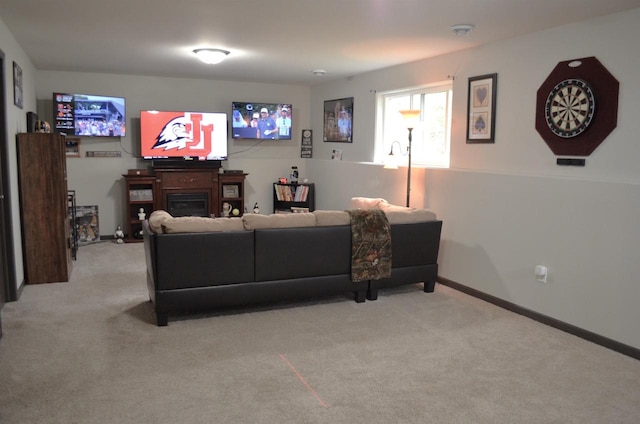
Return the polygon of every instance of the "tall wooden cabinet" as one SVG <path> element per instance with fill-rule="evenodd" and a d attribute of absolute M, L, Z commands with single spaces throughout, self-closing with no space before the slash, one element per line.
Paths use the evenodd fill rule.
<path fill-rule="evenodd" d="M 32 284 L 69 281 L 72 267 L 71 246 L 71 236 L 69 218 L 65 145 L 65 137 L 59 134 L 41 133 L 22 133 L 17 135 L 17 153 L 24 267 L 26 283 Z"/>

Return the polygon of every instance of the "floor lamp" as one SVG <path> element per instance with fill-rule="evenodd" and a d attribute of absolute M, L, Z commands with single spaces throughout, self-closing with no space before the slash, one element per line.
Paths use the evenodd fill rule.
<path fill-rule="evenodd" d="M 410 203 L 411 177 L 411 161 L 412 139 L 412 132 L 419 122 L 421 111 L 419 110 L 400 110 L 399 112 L 403 117 L 405 125 L 408 130 L 408 141 L 407 152 L 408 158 L 407 181 L 406 202 L 406 206 L 409 207 Z M 398 167 L 396 161 L 392 160 L 387 162 L 384 167 L 386 169 L 397 169 Z M 400 142 L 394 141 L 391 146 L 391 150 L 388 156 L 393 159 L 393 147 L 397 142 L 399 146 Z"/>

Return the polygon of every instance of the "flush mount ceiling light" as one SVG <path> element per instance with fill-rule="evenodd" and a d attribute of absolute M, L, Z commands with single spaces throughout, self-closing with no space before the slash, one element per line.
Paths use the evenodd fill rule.
<path fill-rule="evenodd" d="M 457 25 L 452 25 L 450 28 L 453 33 L 458 36 L 465 36 L 469 34 L 475 27 L 474 25 L 468 24 L 455 24 Z"/>
<path fill-rule="evenodd" d="M 207 48 L 203 49 L 197 49 L 193 50 L 197 57 L 203 62 L 207 64 L 217 64 L 223 61 L 230 52 L 225 50 L 219 49 L 210 49 Z"/>
<path fill-rule="evenodd" d="M 328 72 L 325 70 L 321 69 L 317 69 L 312 71 L 314 75 L 321 76 L 325 75 Z"/>

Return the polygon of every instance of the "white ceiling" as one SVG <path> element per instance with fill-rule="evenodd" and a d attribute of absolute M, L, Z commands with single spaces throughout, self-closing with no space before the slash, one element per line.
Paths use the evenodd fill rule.
<path fill-rule="evenodd" d="M 53 70 L 163 76 L 309 85 L 409 62 L 590 18 L 640 7 L 640 0 L 272 0 L 265 1 L 243 0 L 0 0 L 0 17 L 39 70 Z M 221 48 L 232 52 L 220 65 L 204 65 L 192 55 L 192 49 L 203 47 Z M 475 24 L 475 30 L 466 37 L 454 36 L 449 26 L 462 23 Z M 314 69 L 324 69 L 328 73 L 322 77 L 312 74 Z"/>

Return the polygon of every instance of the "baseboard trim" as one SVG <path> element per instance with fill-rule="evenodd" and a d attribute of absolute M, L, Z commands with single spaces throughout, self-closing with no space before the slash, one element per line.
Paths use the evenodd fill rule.
<path fill-rule="evenodd" d="M 448 279 L 443 277 L 438 277 L 437 282 L 441 284 L 477 298 L 500 307 L 563 331 L 635 359 L 640 360 L 640 349 L 627 345 L 583 329 L 537 312 L 520 306 Z"/>

